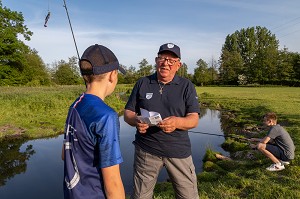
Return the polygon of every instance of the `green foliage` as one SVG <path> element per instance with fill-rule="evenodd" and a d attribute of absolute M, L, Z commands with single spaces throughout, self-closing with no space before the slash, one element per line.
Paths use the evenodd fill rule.
<path fill-rule="evenodd" d="M 288 85 L 299 86 L 299 54 L 288 52 L 288 49 L 278 50 L 279 42 L 274 35 L 264 27 L 256 26 L 238 31 L 226 37 L 225 44 L 223 45 L 220 60 L 220 66 L 219 70 L 220 78 L 220 83 L 227 85 L 234 85 L 238 84 L 243 85 L 255 84 L 260 85 L 268 84 L 283 85 Z"/>
<path fill-rule="evenodd" d="M 153 71 L 154 67 L 151 65 L 149 65 L 147 60 L 145 59 L 143 59 L 139 64 L 139 68 L 140 68 L 137 72 L 140 77 L 145 76 L 147 76 L 153 73 Z"/>
<path fill-rule="evenodd" d="M 42 86 L 49 85 L 51 84 L 51 80 L 49 72 L 48 72 L 44 63 L 36 50 L 30 50 L 28 54 L 25 55 L 26 63 L 25 69 L 23 73 L 26 78 L 26 85 L 29 86 Z"/>
<path fill-rule="evenodd" d="M 77 58 L 75 57 L 71 57 L 73 58 L 69 58 L 69 62 L 64 62 L 66 61 L 62 60 L 55 64 L 55 70 L 53 74 L 53 80 L 56 84 L 61 85 L 71 85 L 82 84 L 83 82 L 79 71 L 79 67 L 77 63 Z"/>
<path fill-rule="evenodd" d="M 18 37 L 23 36 L 26 40 L 30 40 L 30 37 L 32 34 L 24 24 L 24 19 L 22 13 L 10 10 L 9 8 L 4 7 L 0 1 L 0 77 L 3 82 L 1 80 L 1 85 L 17 85 L 26 83 L 25 76 L 23 73 L 26 67 L 25 63 L 25 59 L 24 55 L 28 53 L 29 49 Z"/>
<path fill-rule="evenodd" d="M 139 77 L 136 71 L 135 67 L 131 66 L 128 68 L 127 68 L 124 66 L 122 67 L 126 69 L 126 73 L 125 75 L 121 74 L 118 75 L 119 80 L 118 81 L 119 84 L 134 84 L 137 80 Z"/>
<path fill-rule="evenodd" d="M 184 63 L 182 63 L 182 64 L 178 71 L 177 72 L 177 73 L 179 76 L 187 78 L 188 76 L 187 70 L 188 66 Z"/>
<path fill-rule="evenodd" d="M 270 31 L 263 27 L 257 26 L 238 31 L 226 37 L 225 43 L 222 49 L 220 71 L 220 76 L 224 84 L 236 84 L 238 79 L 238 75 L 245 75 L 249 83 L 256 83 L 263 84 L 269 81 L 273 78 L 272 75 L 276 73 L 276 69 L 278 57 L 278 50 L 279 42 L 274 35 L 272 35 Z"/>
<path fill-rule="evenodd" d="M 208 65 L 204 60 L 200 59 L 197 61 L 197 65 L 198 67 L 194 69 L 193 83 L 197 85 L 198 86 L 202 86 L 207 84 L 209 80 L 208 79 L 207 71 L 208 69 Z"/>
<path fill-rule="evenodd" d="M 213 59 L 212 63 L 212 67 L 208 67 L 208 65 L 204 60 L 200 59 L 197 61 L 197 65 L 198 67 L 194 69 L 194 73 L 192 81 L 195 85 L 200 86 L 202 86 L 212 84 L 217 80 L 217 72 L 215 68 L 216 62 L 215 64 Z"/>
<path fill-rule="evenodd" d="M 18 71 L 10 66 L 6 65 L 1 65 L 0 70 L 0 77 L 1 81 L 0 82 L 0 86 L 13 85 L 18 85 L 22 84 L 22 77 Z"/>

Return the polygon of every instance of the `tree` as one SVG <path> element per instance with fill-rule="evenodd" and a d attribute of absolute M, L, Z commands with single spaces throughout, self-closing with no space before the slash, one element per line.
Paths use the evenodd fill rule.
<path fill-rule="evenodd" d="M 187 77 L 187 73 L 188 75 L 187 71 L 188 67 L 185 63 L 182 63 L 182 64 L 178 71 L 177 72 L 178 75 L 182 77 Z"/>
<path fill-rule="evenodd" d="M 139 76 L 139 77 L 144 76 L 150 75 L 153 71 L 153 66 L 148 64 L 148 61 L 145 59 L 143 59 L 139 64 L 139 68 L 140 68 L 137 72 Z"/>
<path fill-rule="evenodd" d="M 293 76 L 294 81 L 298 83 L 298 86 L 300 86 L 300 54 L 298 53 L 294 53 L 293 56 L 293 62 L 294 78 Z"/>
<path fill-rule="evenodd" d="M 11 11 L 9 8 L 3 7 L 1 0 L 0 2 L 0 67 L 0 77 L 2 81 L 2 85 L 8 84 L 9 85 L 13 85 L 24 84 L 24 78 L 23 73 L 25 66 L 26 61 L 25 56 L 29 51 L 29 47 L 24 44 L 19 38 L 19 36 L 24 36 L 25 40 L 29 41 L 32 34 L 24 24 L 24 19 L 22 13 L 20 13 L 15 11 Z"/>
<path fill-rule="evenodd" d="M 210 84 L 215 84 L 217 82 L 218 78 L 218 64 L 216 60 L 212 57 L 210 64 L 210 66 L 212 67 L 208 68 L 208 73 L 211 75 L 210 80 Z"/>
<path fill-rule="evenodd" d="M 245 73 L 245 71 L 243 67 L 244 65 L 244 61 L 238 51 L 235 51 L 231 52 L 225 49 L 223 49 L 221 56 L 221 63 L 219 71 L 220 79 L 221 80 L 223 84 L 236 84 L 237 80 L 238 80 L 238 76 Z"/>
<path fill-rule="evenodd" d="M 194 69 L 193 83 L 199 86 L 207 85 L 209 81 L 210 77 L 209 77 L 210 75 L 208 69 L 208 65 L 204 60 L 200 59 L 197 61 L 197 65 L 198 67 Z"/>
<path fill-rule="evenodd" d="M 46 85 L 50 85 L 51 83 L 50 74 L 49 74 L 43 61 L 36 50 L 34 49 L 32 50 L 30 50 L 28 54 L 25 55 L 26 62 L 25 67 L 25 69 L 23 73 L 26 78 L 27 85 L 33 86 Z"/>
<path fill-rule="evenodd" d="M 279 56 L 278 63 L 275 70 L 273 74 L 274 75 L 273 80 L 278 82 L 275 83 L 280 84 L 286 84 L 294 77 L 293 62 L 293 54 L 289 52 L 287 48 L 283 48 L 285 49 L 279 51 Z"/>
<path fill-rule="evenodd" d="M 239 75 L 245 75 L 250 83 L 258 83 L 262 84 L 265 82 L 271 81 L 276 70 L 277 61 L 278 57 L 278 49 L 279 43 L 274 34 L 270 34 L 272 33 L 264 27 L 257 26 L 252 28 L 242 29 L 232 34 L 227 36 L 224 44 L 222 50 L 220 61 L 220 77 L 227 83 L 236 83 L 237 79 Z"/>
<path fill-rule="evenodd" d="M 126 74 L 124 75 L 122 75 L 124 80 L 123 81 L 125 82 L 121 82 L 119 83 L 131 84 L 135 83 L 137 81 L 138 77 L 137 73 L 136 72 L 136 68 L 134 66 L 130 66 L 126 71 Z"/>
<path fill-rule="evenodd" d="M 58 61 L 60 62 L 53 64 L 56 65 L 53 75 L 53 80 L 56 84 L 63 85 L 71 85 L 84 83 L 81 77 L 79 72 L 79 68 L 77 63 L 77 59 L 74 55 L 73 57 L 69 58 L 69 62 L 65 62 L 64 60 Z"/>

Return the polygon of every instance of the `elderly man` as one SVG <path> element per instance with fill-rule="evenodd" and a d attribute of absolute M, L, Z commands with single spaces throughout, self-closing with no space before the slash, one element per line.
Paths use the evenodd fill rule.
<path fill-rule="evenodd" d="M 137 127 L 134 144 L 135 148 L 134 173 L 134 189 L 131 198 L 138 199 L 151 199 L 153 195 L 153 190 L 157 180 L 159 173 L 163 166 L 166 168 L 175 191 L 176 198 L 194 199 L 198 198 L 197 182 L 194 165 L 191 154 L 191 145 L 187 130 L 196 127 L 198 124 L 200 109 L 197 95 L 193 84 L 187 79 L 177 76 L 176 73 L 181 66 L 181 59 L 180 49 L 176 44 L 168 43 L 160 46 L 156 60 L 156 72 L 150 76 L 144 77 L 138 80 L 133 89 L 129 99 L 125 107 L 124 119 L 129 125 Z M 161 113 L 162 121 L 155 125 L 151 125 L 141 122 L 137 116 L 140 115 L 140 108 Z"/>

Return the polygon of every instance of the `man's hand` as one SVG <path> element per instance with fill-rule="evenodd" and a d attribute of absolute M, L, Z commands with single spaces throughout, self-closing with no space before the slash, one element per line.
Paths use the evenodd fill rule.
<path fill-rule="evenodd" d="M 173 132 L 176 128 L 177 121 L 177 117 L 173 116 L 171 116 L 166 118 L 158 124 L 158 128 L 159 126 L 164 132 L 169 133 Z"/>
<path fill-rule="evenodd" d="M 142 133 L 146 133 L 146 132 L 149 127 L 149 125 L 145 123 L 141 123 L 137 118 L 136 125 L 136 127 L 139 132 Z"/>

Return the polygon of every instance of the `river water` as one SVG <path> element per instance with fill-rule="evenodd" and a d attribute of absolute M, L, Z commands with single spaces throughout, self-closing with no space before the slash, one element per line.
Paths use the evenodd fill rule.
<path fill-rule="evenodd" d="M 63 135 L 54 138 L 33 140 L 23 143 L 21 142 L 2 144 L 0 148 L 0 199 L 38 198 L 49 199 L 56 199 L 63 198 L 63 192 L 62 188 L 63 178 L 63 162 L 61 159 L 61 151 L 63 139 Z M 223 135 L 220 120 L 220 112 L 214 110 L 204 109 L 201 114 L 198 127 L 193 129 L 189 133 L 192 146 L 192 154 L 197 173 L 202 172 L 202 160 L 207 148 L 220 152 L 225 155 L 229 154 L 219 146 L 224 142 L 224 137 L 208 135 L 202 133 L 207 133 Z M 121 149 L 124 161 L 121 165 L 121 174 L 127 195 L 131 192 L 132 182 L 132 171 L 134 151 L 134 147 L 132 143 L 134 139 L 135 129 L 124 122 L 123 117 L 120 117 L 121 133 L 120 132 L 121 145 Z M 164 168 L 159 176 L 158 181 L 165 181 L 168 177 Z"/>

